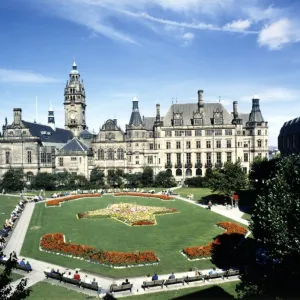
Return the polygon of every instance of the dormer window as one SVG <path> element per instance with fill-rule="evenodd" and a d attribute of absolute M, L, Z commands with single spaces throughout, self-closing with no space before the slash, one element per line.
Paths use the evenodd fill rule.
<path fill-rule="evenodd" d="M 193 113 L 193 119 L 190 121 L 192 121 L 192 125 L 193 125 L 197 126 L 202 125 L 204 124 L 203 119 L 203 114 L 198 111 L 197 111 Z"/>
<path fill-rule="evenodd" d="M 176 126 L 182 126 L 183 124 L 183 114 L 179 112 L 175 112 L 177 113 L 173 113 L 173 118 L 172 122 L 173 124 L 171 125 Z"/>
<path fill-rule="evenodd" d="M 222 125 L 223 123 L 223 111 L 220 111 L 219 107 L 218 109 L 217 107 L 216 111 L 213 112 L 213 117 L 212 121 L 213 125 Z"/>

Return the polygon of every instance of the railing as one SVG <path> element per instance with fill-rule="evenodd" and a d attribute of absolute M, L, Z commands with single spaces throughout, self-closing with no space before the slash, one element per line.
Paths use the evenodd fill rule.
<path fill-rule="evenodd" d="M 173 166 L 173 164 L 169 162 L 168 161 L 165 165 L 165 168 L 172 168 Z"/>
<path fill-rule="evenodd" d="M 203 164 L 201 163 L 195 163 L 195 168 L 202 168 Z"/>
<path fill-rule="evenodd" d="M 176 163 L 175 166 L 175 168 L 182 168 L 182 163 L 180 162 L 181 163 Z"/>
<path fill-rule="evenodd" d="M 205 166 L 205 168 L 212 168 L 212 163 L 210 162 L 211 163 L 206 163 Z"/>

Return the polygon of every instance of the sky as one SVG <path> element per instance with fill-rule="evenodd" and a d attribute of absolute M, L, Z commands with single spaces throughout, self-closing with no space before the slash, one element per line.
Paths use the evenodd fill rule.
<path fill-rule="evenodd" d="M 107 119 L 115 117 L 123 128 L 129 121 L 133 97 L 138 97 L 141 115 L 154 116 L 156 103 L 161 103 L 161 114 L 166 113 L 172 102 L 183 103 L 197 102 L 197 89 L 204 89 L 204 102 L 221 102 L 231 113 L 233 101 L 238 101 L 238 110 L 248 114 L 251 110 L 253 94 L 257 94 L 260 99 L 261 109 L 264 119 L 269 122 L 269 144 L 276 147 L 279 131 L 284 122 L 300 116 L 300 1 L 293 0 L 88 0 L 12 0 L 0 2 L 0 84 L 1 98 L 0 124 L 7 116 L 9 124 L 13 117 L 12 108 L 21 107 L 23 111 L 23 120 L 47 123 L 47 113 L 51 101 L 58 127 L 64 127 L 64 88 L 75 58 L 85 86 L 87 100 L 87 121 L 89 128 L 97 133 Z M 38 108 L 36 113 L 36 96 L 38 100 Z"/>

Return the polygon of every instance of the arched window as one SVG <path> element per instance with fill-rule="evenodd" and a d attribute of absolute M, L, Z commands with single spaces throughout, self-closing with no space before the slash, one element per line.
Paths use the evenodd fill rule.
<path fill-rule="evenodd" d="M 110 149 L 107 150 L 107 159 L 110 160 L 114 160 L 114 150 L 110 148 Z"/>
<path fill-rule="evenodd" d="M 99 149 L 98 152 L 98 160 L 104 160 L 104 150 L 103 149 Z"/>
<path fill-rule="evenodd" d="M 120 147 L 117 151 L 117 159 L 119 160 L 123 160 L 124 158 L 124 150 L 121 148 Z"/>
<path fill-rule="evenodd" d="M 176 176 L 182 176 L 182 170 L 181 169 L 177 169 L 176 172 Z"/>
<path fill-rule="evenodd" d="M 31 172 L 27 172 L 26 174 L 26 178 L 27 182 L 30 182 L 31 183 L 34 176 L 35 175 Z"/>
<path fill-rule="evenodd" d="M 172 170 L 171 169 L 167 169 L 166 172 L 169 176 L 172 176 Z"/>
<path fill-rule="evenodd" d="M 196 168 L 196 176 L 202 176 L 202 169 L 198 168 L 197 170 Z"/>
<path fill-rule="evenodd" d="M 188 177 L 192 176 L 192 170 L 191 169 L 187 169 L 186 172 L 186 176 L 190 176 Z"/>

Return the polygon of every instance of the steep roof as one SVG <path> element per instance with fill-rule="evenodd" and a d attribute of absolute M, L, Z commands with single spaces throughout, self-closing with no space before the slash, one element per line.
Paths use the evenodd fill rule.
<path fill-rule="evenodd" d="M 259 101 L 258 97 L 255 95 L 252 101 L 252 108 L 251 112 L 249 116 L 249 122 L 264 122 L 264 120 L 262 114 L 260 110 Z"/>
<path fill-rule="evenodd" d="M 142 119 L 139 110 L 138 104 L 138 100 L 135 96 L 132 102 L 133 102 L 133 106 L 131 115 L 129 123 L 129 126 L 138 126 L 143 125 Z"/>
<path fill-rule="evenodd" d="M 81 152 L 88 151 L 89 149 L 89 147 L 75 137 L 74 138 L 61 148 L 60 151 L 64 151 Z"/>
<path fill-rule="evenodd" d="M 189 103 L 187 104 L 172 104 L 164 118 L 163 122 L 165 127 L 166 126 L 171 126 L 171 121 L 173 118 L 173 113 L 174 113 L 178 112 L 183 114 L 183 125 L 189 125 L 191 124 L 191 120 L 193 117 L 193 113 L 197 111 L 198 109 L 198 104 L 196 103 Z M 222 112 L 223 110 L 223 120 L 224 124 L 231 124 L 233 117 L 223 106 L 221 103 L 204 103 L 204 125 L 211 125 L 211 118 L 213 118 L 213 112 L 218 110 Z"/>
<path fill-rule="evenodd" d="M 52 126 L 35 123 L 29 122 L 22 120 L 22 124 L 23 123 L 25 127 L 29 128 L 30 134 L 35 137 L 40 137 L 40 138 L 42 142 L 61 143 L 66 143 L 71 139 L 73 138 L 73 133 L 69 130 L 58 128 L 54 130 L 53 130 Z"/>

